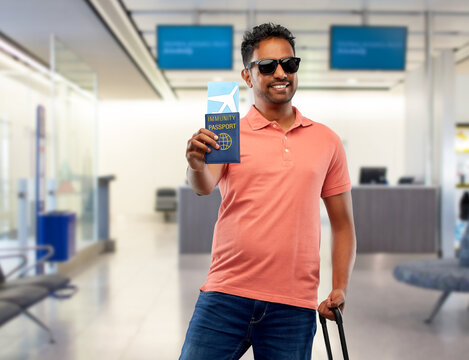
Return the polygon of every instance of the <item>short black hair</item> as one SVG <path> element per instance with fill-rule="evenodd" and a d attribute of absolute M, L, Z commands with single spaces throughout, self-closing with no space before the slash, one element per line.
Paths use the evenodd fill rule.
<path fill-rule="evenodd" d="M 295 54 L 295 38 L 289 30 L 283 26 L 271 23 L 264 23 L 253 28 L 252 31 L 246 31 L 244 34 L 243 41 L 241 47 L 241 51 L 243 63 L 246 68 L 249 64 L 251 59 L 255 48 L 258 48 L 259 43 L 264 40 L 272 38 L 281 38 L 287 40 L 290 44 Z"/>

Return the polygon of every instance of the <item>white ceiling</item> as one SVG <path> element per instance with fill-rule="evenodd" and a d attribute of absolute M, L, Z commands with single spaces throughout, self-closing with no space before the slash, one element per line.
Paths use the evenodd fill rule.
<path fill-rule="evenodd" d="M 215 80 L 240 81 L 241 62 L 240 45 L 243 33 L 253 25 L 269 21 L 279 23 L 289 28 L 297 38 L 297 53 L 302 59 L 299 75 L 299 87 L 313 89 L 362 88 L 387 89 L 401 82 L 405 76 L 405 72 L 354 72 L 332 71 L 328 70 L 328 32 L 330 24 L 363 24 L 363 9 L 368 10 L 365 17 L 370 25 L 403 25 L 409 28 L 407 67 L 408 71 L 422 65 L 425 60 L 424 12 L 428 10 L 434 12 L 433 48 L 435 54 L 444 49 L 456 49 L 469 45 L 469 0 L 309 0 L 250 0 L 79 0 L 0 0 L 0 31 L 21 45 L 45 63 L 49 63 L 49 39 L 51 33 L 55 34 L 99 75 L 99 98 L 104 99 L 160 98 L 159 94 L 166 98 L 168 84 L 180 98 L 194 91 L 206 90 L 207 82 Z M 233 71 L 159 71 L 155 61 L 155 27 L 159 24 L 232 24 L 235 30 L 235 62 Z M 100 6 L 105 9 L 110 4 L 127 19 L 119 18 L 111 25 L 95 7 Z M 458 70 L 469 72 L 469 61 L 458 65 Z M 141 49 L 146 52 L 147 60 L 141 61 L 142 56 Z M 119 36 L 125 31 L 128 37 Z"/>
<path fill-rule="evenodd" d="M 125 53 L 93 11 L 86 1 L 82 0 L 0 0 L 0 32 L 20 45 L 44 63 L 49 64 L 50 58 L 50 35 L 54 34 L 74 52 L 92 69 L 98 74 L 99 88 L 99 99 L 123 99 L 158 98 L 157 94 L 131 60 Z"/>
<path fill-rule="evenodd" d="M 333 24 L 363 24 L 364 19 L 363 10 L 367 10 L 366 18 L 369 25 L 407 25 L 409 32 L 406 70 L 411 70 L 422 65 L 425 60 L 425 20 L 424 11 L 429 10 L 434 11 L 434 21 L 433 46 L 435 54 L 444 49 L 456 49 L 469 45 L 469 0 L 436 0 L 432 1 L 412 0 L 348 0 L 336 1 L 317 0 L 306 2 L 302 0 L 233 1 L 211 0 L 200 1 L 182 0 L 121 0 L 139 30 L 146 43 L 156 58 L 156 24 L 228 24 L 233 26 L 235 31 L 234 52 L 234 67 L 232 71 L 164 71 L 166 77 L 176 93 L 189 89 L 205 89 L 208 81 L 218 80 L 229 81 L 239 81 L 242 65 L 240 47 L 243 33 L 253 25 L 265 22 L 279 23 L 289 28 L 296 37 L 297 53 L 302 59 L 299 75 L 299 85 L 303 88 L 363 88 L 388 89 L 402 81 L 405 76 L 404 72 L 370 72 L 330 71 L 328 63 L 329 27 Z"/>

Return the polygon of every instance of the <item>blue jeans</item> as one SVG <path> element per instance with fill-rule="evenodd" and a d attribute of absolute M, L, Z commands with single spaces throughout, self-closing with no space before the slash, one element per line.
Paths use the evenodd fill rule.
<path fill-rule="evenodd" d="M 230 360 L 239 359 L 252 345 L 254 354 L 255 360 L 310 360 L 311 356 L 313 339 L 316 331 L 316 310 L 250 299 L 217 292 L 200 292 L 193 316 L 190 322 L 180 360 Z"/>

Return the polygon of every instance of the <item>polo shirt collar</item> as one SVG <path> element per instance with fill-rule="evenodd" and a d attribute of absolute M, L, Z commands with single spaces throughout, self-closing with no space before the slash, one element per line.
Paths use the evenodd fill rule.
<path fill-rule="evenodd" d="M 246 117 L 249 124 L 253 130 L 258 130 L 263 128 L 271 124 L 272 122 L 266 119 L 258 110 L 254 105 L 252 105 Z M 292 107 L 296 115 L 295 121 L 292 126 L 291 129 L 295 128 L 300 126 L 305 127 L 313 125 L 313 121 L 304 117 L 296 107 Z"/>

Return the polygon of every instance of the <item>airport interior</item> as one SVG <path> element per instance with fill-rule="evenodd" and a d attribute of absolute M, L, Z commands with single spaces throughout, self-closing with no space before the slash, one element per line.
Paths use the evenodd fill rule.
<path fill-rule="evenodd" d="M 297 73 L 298 87 L 292 103 L 306 118 L 326 126 L 338 135 L 345 151 L 350 179 L 356 242 L 356 258 L 346 295 L 343 324 L 349 358 L 363 360 L 468 359 L 469 349 L 469 206 L 469 2 L 465 0 L 237 0 L 0 0 L 0 359 L 13 360 L 171 360 L 179 358 L 193 311 L 211 264 L 212 238 L 223 192 L 217 186 L 209 195 L 199 196 L 189 187 L 185 150 L 192 135 L 205 126 L 206 113 L 238 112 L 242 119 L 254 104 L 254 94 L 242 78 L 243 64 L 240 48 L 245 32 L 262 23 L 282 24 L 295 35 L 295 56 L 302 59 Z M 320 198 L 320 279 L 317 300 L 324 301 L 332 289 L 332 256 L 333 234 L 325 204 Z M 323 330 L 318 320 L 311 359 L 328 359 Z M 333 359 L 343 359 L 339 330 L 334 321 L 327 321 Z M 210 85 L 231 84 L 230 102 L 211 100 Z M 241 359 L 256 359 L 251 347 Z"/>

